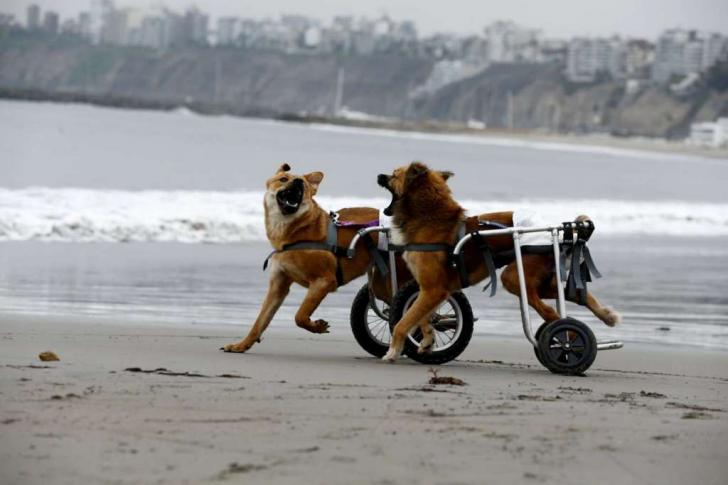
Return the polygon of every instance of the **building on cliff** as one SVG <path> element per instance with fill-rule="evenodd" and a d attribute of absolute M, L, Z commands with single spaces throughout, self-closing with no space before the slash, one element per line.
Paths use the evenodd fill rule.
<path fill-rule="evenodd" d="M 40 27 L 41 11 L 39 5 L 33 4 L 27 7 L 26 14 L 26 28 L 29 30 L 36 30 Z"/>
<path fill-rule="evenodd" d="M 672 29 L 664 32 L 658 39 L 652 73 L 652 80 L 657 83 L 664 83 L 669 81 L 674 77 L 684 77 L 694 73 L 700 73 L 706 71 L 718 61 L 728 55 L 728 38 L 719 34 L 713 34 L 702 33 L 694 30 Z"/>
<path fill-rule="evenodd" d="M 607 74 L 616 79 L 624 78 L 624 71 L 622 61 L 625 44 L 617 37 L 609 39 L 599 38 L 574 38 L 569 43 L 567 54 L 566 77 L 570 82 L 585 83 L 595 82 L 600 75 Z"/>
<path fill-rule="evenodd" d="M 693 145 L 717 148 L 720 147 L 728 146 L 728 118 L 720 118 L 714 122 L 699 122 L 691 124 L 690 135 L 688 139 L 688 143 Z"/>

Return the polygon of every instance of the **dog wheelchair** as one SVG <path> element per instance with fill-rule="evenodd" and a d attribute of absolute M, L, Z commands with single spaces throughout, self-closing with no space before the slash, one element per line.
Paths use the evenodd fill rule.
<path fill-rule="evenodd" d="M 621 341 L 597 341 L 593 332 L 586 324 L 567 315 L 565 302 L 567 296 L 580 302 L 586 301 L 587 282 L 591 281 L 591 276 L 600 277 L 592 260 L 586 244 L 594 229 L 593 222 L 588 221 L 568 222 L 555 226 L 525 227 L 501 227 L 494 229 L 483 229 L 462 235 L 451 250 L 451 260 L 456 268 L 466 243 L 473 239 L 481 241 L 491 237 L 509 235 L 513 238 L 513 251 L 519 282 L 519 298 L 523 329 L 526 338 L 533 347 L 537 359 L 545 367 L 555 374 L 578 375 L 584 373 L 594 362 L 598 351 L 623 348 Z M 403 283 L 398 280 L 395 254 L 403 249 L 388 243 L 388 266 L 391 288 L 398 288 L 389 305 L 376 298 L 371 288 L 372 276 L 369 272 L 369 282 L 360 289 L 352 305 L 350 321 L 355 338 L 363 349 L 379 358 L 386 353 L 393 328 L 417 298 L 419 287 L 414 279 Z M 427 353 L 417 353 L 422 335 L 418 327 L 413 330 L 405 343 L 404 353 L 417 362 L 434 365 L 445 363 L 458 357 L 466 348 L 472 335 L 475 320 L 467 297 L 461 292 L 453 292 L 443 304 L 430 315 L 434 341 L 431 351 Z M 526 290 L 523 254 L 530 251 L 553 252 L 559 319 L 544 323 L 533 333 Z M 390 229 L 382 225 L 360 229 L 350 243 L 347 255 L 352 258 L 359 239 L 375 231 L 388 237 Z M 545 233 L 551 236 L 551 245 L 521 246 L 522 235 L 531 233 Z M 485 255 L 490 277 L 491 295 L 495 293 L 495 265 Z"/>

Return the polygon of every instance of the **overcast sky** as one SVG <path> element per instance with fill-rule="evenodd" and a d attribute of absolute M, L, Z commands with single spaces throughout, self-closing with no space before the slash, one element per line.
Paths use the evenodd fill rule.
<path fill-rule="evenodd" d="M 728 0 L 445 0 L 251 0 L 167 0 L 162 2 L 154 0 L 116 0 L 116 6 L 142 7 L 162 4 L 180 10 L 195 4 L 215 17 L 229 15 L 258 18 L 277 16 L 282 13 L 300 13 L 327 21 L 337 14 L 376 16 L 385 13 L 398 20 L 410 19 L 415 21 L 422 33 L 442 32 L 479 33 L 483 26 L 497 19 L 512 19 L 525 26 L 542 29 L 548 37 L 568 37 L 578 35 L 608 35 L 617 34 L 655 38 L 660 31 L 673 27 L 695 28 L 728 34 Z M 25 8 L 31 3 L 57 11 L 64 17 L 88 8 L 91 0 L 0 0 L 0 11 L 12 13 L 21 21 L 25 20 Z"/>

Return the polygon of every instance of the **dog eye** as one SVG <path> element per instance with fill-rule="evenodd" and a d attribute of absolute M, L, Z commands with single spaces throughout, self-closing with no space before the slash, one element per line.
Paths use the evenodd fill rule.
<path fill-rule="evenodd" d="M 281 177 L 278 182 L 285 183 L 289 181 L 289 178 L 287 177 Z"/>

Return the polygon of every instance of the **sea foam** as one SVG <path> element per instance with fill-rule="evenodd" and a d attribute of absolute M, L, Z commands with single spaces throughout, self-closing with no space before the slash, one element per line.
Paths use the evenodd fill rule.
<path fill-rule="evenodd" d="M 29 188 L 25 189 L 0 189 L 0 241 L 21 241 L 25 240 L 58 241 L 154 242 L 169 241 L 195 243 L 231 243 L 247 241 L 262 241 L 266 239 L 263 221 L 263 193 L 255 191 L 224 192 L 219 191 L 131 191 L 61 188 Z M 555 223 L 573 219 L 580 214 L 589 214 L 595 222 L 599 235 L 648 234 L 671 236 L 728 236 L 728 204 L 702 203 L 671 201 L 636 201 L 593 199 L 555 199 L 551 200 L 533 199 L 512 201 L 484 200 L 462 200 L 462 204 L 471 214 L 518 209 L 538 211 L 542 220 Z M 320 205 L 327 210 L 356 206 L 384 207 L 389 202 L 384 198 L 323 197 L 316 197 Z"/>

